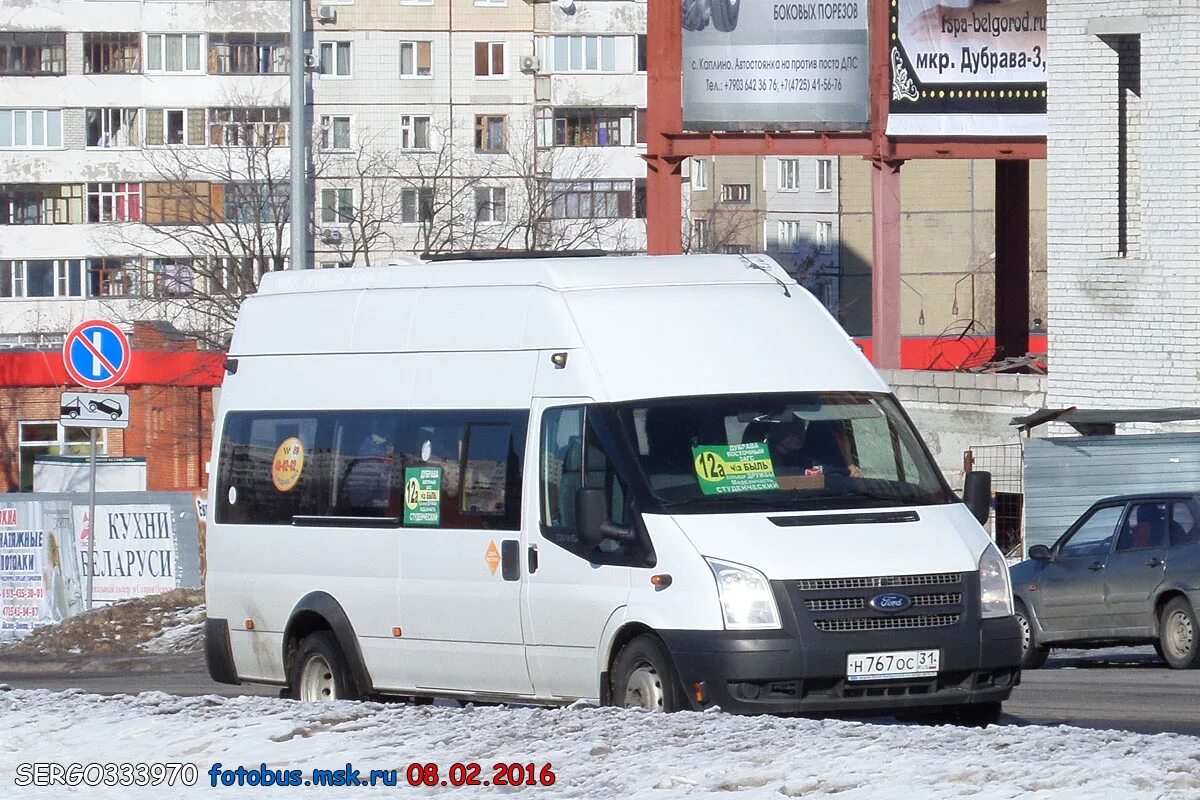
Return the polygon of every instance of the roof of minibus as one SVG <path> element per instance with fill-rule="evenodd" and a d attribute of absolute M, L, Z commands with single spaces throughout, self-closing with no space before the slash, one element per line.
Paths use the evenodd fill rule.
<path fill-rule="evenodd" d="M 411 265 L 344 269 L 291 270 L 264 274 L 259 294 L 283 294 L 347 290 L 441 288 L 493 286 L 537 286 L 557 291 L 663 285 L 736 284 L 793 281 L 770 259 L 763 256 L 717 255 L 571 257 L 480 261 L 449 261 Z"/>

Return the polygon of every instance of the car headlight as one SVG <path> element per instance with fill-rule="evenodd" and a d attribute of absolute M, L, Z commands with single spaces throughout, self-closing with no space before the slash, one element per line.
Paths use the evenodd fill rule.
<path fill-rule="evenodd" d="M 751 567 L 713 559 L 706 559 L 715 576 L 725 627 L 730 630 L 775 629 L 780 627 L 779 616 L 774 596 L 769 583 L 763 574 Z"/>
<path fill-rule="evenodd" d="M 982 619 L 1010 616 L 1014 611 L 1009 571 L 1006 561 L 994 544 L 989 544 L 980 558 L 979 569 L 981 612 Z"/>

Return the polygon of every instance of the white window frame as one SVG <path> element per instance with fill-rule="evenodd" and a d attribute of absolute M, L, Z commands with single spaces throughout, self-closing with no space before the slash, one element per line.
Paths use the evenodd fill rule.
<path fill-rule="evenodd" d="M 819 252 L 826 254 L 831 253 L 833 249 L 833 244 L 834 234 L 832 221 L 824 220 L 818 220 L 816 223 L 816 241 Z"/>
<path fill-rule="evenodd" d="M 508 4 L 507 0 L 474 0 L 474 5 L 477 7 L 507 7 Z"/>
<path fill-rule="evenodd" d="M 353 115 L 347 114 L 325 114 L 320 116 L 319 134 L 317 141 L 322 152 L 347 152 L 353 150 L 355 138 L 354 134 L 355 128 Z M 334 141 L 334 127 L 335 121 L 344 119 L 347 123 L 348 132 L 347 134 L 348 140 L 345 147 L 337 147 Z"/>
<path fill-rule="evenodd" d="M 66 454 L 67 448 L 80 448 L 80 452 L 72 454 L 78 456 L 87 456 L 92 444 L 86 439 L 79 441 L 68 441 L 66 432 L 67 428 L 57 420 L 23 420 L 18 420 L 18 472 L 19 473 L 24 449 L 49 448 L 57 452 L 53 454 L 61 456 Z M 41 440 L 27 439 L 25 435 L 25 427 L 34 425 L 56 426 L 56 438 L 52 440 Z M 101 428 L 96 431 L 96 452 L 99 457 L 107 454 L 107 429 Z M 18 473 L 18 489 L 21 477 Z"/>
<path fill-rule="evenodd" d="M 709 163 L 707 159 L 703 158 L 692 158 L 691 186 L 693 190 L 700 191 L 707 191 L 709 188 Z"/>
<path fill-rule="evenodd" d="M 749 204 L 752 199 L 752 188 L 750 184 L 738 183 L 722 184 L 720 198 L 720 202 L 726 203 L 743 204 Z M 736 193 L 730 190 L 743 188 L 741 187 L 745 187 L 745 199 L 739 199 L 732 196 Z"/>
<path fill-rule="evenodd" d="M 145 32 L 143 39 L 143 62 L 146 74 L 206 74 L 206 35 L 198 32 Z M 177 37 L 181 38 L 183 68 L 179 70 L 169 70 L 166 65 L 166 49 L 167 37 Z M 188 43 L 189 38 L 195 38 L 197 42 L 198 65 L 189 69 L 187 65 Z M 150 67 L 151 59 L 150 38 L 158 38 L 157 56 L 159 65 L 156 69 Z"/>
<path fill-rule="evenodd" d="M 701 218 L 694 218 L 692 221 L 692 249 L 707 249 L 709 241 L 709 223 L 707 219 Z"/>
<path fill-rule="evenodd" d="M 144 200 L 141 182 L 104 181 L 85 183 L 85 217 L 93 199 L 98 199 L 101 208 L 100 219 L 88 221 L 93 224 L 109 223 L 141 222 L 144 214 Z M 138 211 L 136 218 L 130 219 L 128 211 L 130 198 L 136 198 Z M 125 200 L 126 218 L 119 218 L 117 211 L 121 200 Z M 125 186 L 126 190 L 116 190 L 116 186 Z"/>
<path fill-rule="evenodd" d="M 817 182 L 816 191 L 820 193 L 825 193 L 832 192 L 833 186 L 832 168 L 834 160 L 826 158 L 821 158 L 817 160 Z"/>
<path fill-rule="evenodd" d="M 779 158 L 777 169 L 777 187 L 779 192 L 800 192 L 801 178 L 801 158 Z"/>
<path fill-rule="evenodd" d="M 436 215 L 436 193 L 433 187 L 421 186 L 411 186 L 401 189 L 401 219 L 400 224 L 406 226 L 418 226 L 426 223 L 427 221 L 421 219 L 421 198 L 423 194 L 429 193 L 433 207 L 431 217 Z M 415 198 L 413 207 L 415 212 L 413 221 L 404 220 L 403 216 L 404 208 L 404 196 L 410 193 L 415 193 Z"/>
<path fill-rule="evenodd" d="M 400 78 L 404 80 L 431 80 L 433 76 L 433 41 L 426 39 L 408 40 L 399 42 L 400 66 Z M 422 75 L 417 72 L 418 66 L 418 52 L 421 44 L 428 44 L 430 57 L 430 71 L 428 75 Z M 414 71 L 410 73 L 404 72 L 404 64 L 403 53 L 406 46 L 411 46 L 413 53 L 412 62 Z"/>
<path fill-rule="evenodd" d="M 320 201 L 320 224 L 324 226 L 346 226 L 351 224 L 355 209 L 355 191 L 353 187 L 345 186 L 327 186 L 321 188 L 319 197 Z M 340 212 L 342 206 L 340 202 L 342 193 L 349 192 L 351 215 L 351 219 L 342 219 Z M 325 215 L 327 208 L 325 198 L 330 192 L 334 193 L 333 218 L 328 220 Z"/>
<path fill-rule="evenodd" d="M 88 297 L 87 268 L 87 259 L 79 258 L 46 259 L 42 258 L 17 258 L 13 259 L 0 259 L 0 270 L 9 271 L 11 295 L 0 295 L 0 300 L 17 300 L 84 299 Z M 52 276 L 51 274 L 52 290 L 50 295 L 28 295 L 29 284 L 28 261 L 51 262 Z M 75 269 L 79 288 L 78 293 L 70 293 L 70 273 L 73 265 Z"/>
<path fill-rule="evenodd" d="M 500 40 L 474 40 L 471 52 L 473 77 L 477 80 L 499 80 L 508 78 L 508 54 L 507 42 Z M 484 75 L 475 74 L 475 56 L 476 46 L 481 43 L 488 45 L 488 57 L 487 61 L 488 73 Z M 501 63 L 504 70 L 499 73 L 491 72 L 494 62 L 494 49 L 497 45 L 502 49 Z"/>
<path fill-rule="evenodd" d="M 113 112 L 117 112 L 122 123 L 121 129 L 130 132 L 126 137 L 126 141 L 137 139 L 134 143 L 121 145 L 85 144 L 86 149 L 101 150 L 124 150 L 141 149 L 143 142 L 143 110 L 139 108 L 121 107 L 86 107 L 85 112 L 85 127 L 87 123 L 87 113 L 94 111 L 101 114 L 102 140 L 109 140 L 115 137 L 110 128 Z M 85 129 L 85 142 L 87 133 Z"/>
<path fill-rule="evenodd" d="M 7 115 L 8 131 L 5 138 L 10 144 L 0 144 L 0 150 L 56 150 L 65 149 L 63 134 L 63 109 L 31 108 L 0 108 L 0 114 Z M 38 116 L 42 117 L 42 144 L 33 144 L 34 120 Z M 24 129 L 23 133 L 24 143 L 17 144 L 17 126 L 19 115 L 24 115 Z M 51 144 L 51 132 L 55 130 L 56 122 L 57 144 Z"/>
<path fill-rule="evenodd" d="M 400 0 L 400 6 L 423 6 L 428 7 L 434 5 L 434 0 Z"/>
<path fill-rule="evenodd" d="M 399 150 L 410 152 L 427 152 L 433 150 L 432 117 L 427 114 L 405 114 L 400 117 L 398 132 L 400 141 Z M 416 145 L 417 120 L 425 120 L 426 125 L 425 136 L 426 140 L 424 148 Z"/>
<path fill-rule="evenodd" d="M 800 251 L 800 246 L 804 238 L 804 232 L 802 220 L 777 220 L 776 245 L 781 252 L 795 253 Z"/>
<path fill-rule="evenodd" d="M 200 141 L 191 141 L 190 136 L 190 122 L 191 112 L 198 110 L 193 108 L 176 108 L 150 108 L 144 109 L 142 139 L 144 147 L 149 148 L 182 147 L 203 147 L 207 145 L 208 119 L 206 115 Z M 184 141 L 180 143 L 172 143 L 168 141 L 168 116 L 169 112 L 179 112 L 183 114 L 183 129 Z M 148 143 L 149 123 L 150 114 L 162 114 L 162 124 L 163 140 L 161 144 Z"/>
<path fill-rule="evenodd" d="M 506 187 L 486 186 L 484 187 L 475 187 L 475 218 L 477 223 L 483 225 L 499 224 L 507 221 L 507 215 L 508 203 Z M 487 192 L 486 203 L 480 204 L 480 192 Z M 498 205 L 504 211 L 503 215 L 498 217 L 494 214 Z M 487 208 L 486 219 L 482 212 L 485 206 Z M 501 202 L 497 203 L 497 193 L 500 193 Z"/>
<path fill-rule="evenodd" d="M 353 42 L 349 40 L 326 40 L 318 42 L 318 77 L 322 80 L 350 80 L 353 76 L 353 63 L 354 57 Z M 348 72 L 342 73 L 337 72 L 338 66 L 338 49 L 345 46 L 347 57 L 346 64 Z M 328 47 L 330 54 L 330 62 L 333 72 L 326 72 L 324 68 L 325 62 L 325 52 Z"/>
<path fill-rule="evenodd" d="M 554 34 L 539 37 L 537 44 L 538 55 L 541 59 L 543 71 L 558 74 L 637 74 L 637 35 L 603 34 Z M 557 58 L 558 40 L 563 40 L 566 50 L 565 67 L 560 70 Z M 606 44 L 604 40 L 611 40 L 611 69 L 605 69 L 605 56 Z M 588 68 L 589 49 L 594 49 L 596 68 Z M 623 52 L 627 48 L 620 43 L 623 38 L 629 40 L 627 52 Z M 622 64 L 624 54 L 629 58 L 628 63 Z M 575 56 L 576 49 L 578 53 L 577 67 Z"/>

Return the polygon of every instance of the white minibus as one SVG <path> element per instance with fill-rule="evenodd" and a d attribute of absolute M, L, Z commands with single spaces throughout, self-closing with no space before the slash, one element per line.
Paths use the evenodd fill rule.
<path fill-rule="evenodd" d="M 977 474 L 956 497 L 885 382 L 828 312 L 773 261 L 763 256 L 692 255 L 474 261 L 268 274 L 239 312 L 216 416 L 207 543 L 207 662 L 217 681 L 274 684 L 303 701 L 391 696 L 555 705 L 580 701 L 665 711 L 718 708 L 732 712 L 933 714 L 972 722 L 994 720 L 1018 680 L 1021 646 L 1006 563 L 981 526 L 990 503 L 987 475 Z"/>

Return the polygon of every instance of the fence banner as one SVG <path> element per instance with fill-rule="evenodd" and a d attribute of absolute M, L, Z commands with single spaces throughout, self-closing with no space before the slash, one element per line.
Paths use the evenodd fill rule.
<path fill-rule="evenodd" d="M 79 559 L 84 582 L 94 563 L 93 586 L 94 603 L 99 604 L 168 591 L 179 586 L 177 564 L 177 546 L 171 505 L 105 505 L 96 507 L 96 524 L 91 526 L 86 505 L 75 505 L 74 512 L 76 529 L 80 532 Z M 94 555 L 89 565 L 88 540 L 95 532 Z"/>
<path fill-rule="evenodd" d="M 80 575 L 74 555 L 76 546 L 70 502 L 17 501 L 0 503 L 0 642 L 21 638 L 40 625 L 59 622 L 83 609 Z"/>
<path fill-rule="evenodd" d="M 894 136 L 1017 137 L 1046 135 L 1047 56 L 1046 45 L 1046 0 L 892 0 L 889 60 L 891 79 L 891 97 L 887 133 Z"/>

